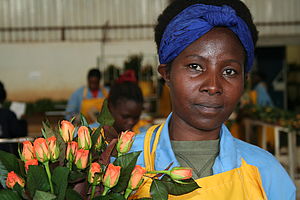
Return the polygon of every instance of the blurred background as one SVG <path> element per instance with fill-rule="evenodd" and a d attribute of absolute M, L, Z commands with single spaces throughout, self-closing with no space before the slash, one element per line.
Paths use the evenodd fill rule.
<path fill-rule="evenodd" d="M 0 7 L 0 80 L 4 85 L 8 96 L 3 106 L 9 108 L 15 112 L 20 120 L 25 120 L 26 126 L 26 136 L 32 137 L 39 136 L 42 121 L 47 120 L 54 123 L 64 118 L 67 100 L 78 87 L 86 84 L 86 74 L 90 68 L 97 68 L 101 71 L 103 76 L 101 84 L 109 87 L 118 76 L 127 69 L 134 69 L 136 73 L 145 98 L 144 113 L 141 115 L 151 123 L 159 122 L 164 119 L 170 110 L 168 99 L 163 91 L 164 87 L 156 70 L 158 63 L 153 34 L 153 28 L 160 13 L 170 2 L 169 0 L 17 0 L 1 0 Z M 251 75 L 246 85 L 245 95 L 236 111 L 231 117 L 227 124 L 234 136 L 265 148 L 276 156 L 280 160 L 297 184 L 300 177 L 300 162 L 296 154 L 300 155 L 299 145 L 300 111 L 300 0 L 245 0 L 251 11 L 259 32 L 259 37 L 253 74 L 258 74 L 270 101 L 265 98 L 259 99 L 260 92 L 255 77 Z"/>

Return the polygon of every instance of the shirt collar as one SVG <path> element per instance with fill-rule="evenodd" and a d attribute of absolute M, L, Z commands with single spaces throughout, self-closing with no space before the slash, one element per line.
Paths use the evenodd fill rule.
<path fill-rule="evenodd" d="M 237 151 L 236 145 L 233 137 L 225 125 L 223 124 L 221 128 L 220 135 L 220 152 L 215 161 L 213 168 L 213 173 L 216 174 L 231 170 L 240 166 L 241 162 L 241 155 Z M 155 166 L 155 170 L 164 170 L 172 163 L 171 169 L 176 166 L 180 166 L 177 160 L 173 151 L 170 140 L 168 127 L 169 127 L 170 120 L 172 116 L 172 112 L 166 120 L 166 122 L 162 130 L 156 151 Z"/>

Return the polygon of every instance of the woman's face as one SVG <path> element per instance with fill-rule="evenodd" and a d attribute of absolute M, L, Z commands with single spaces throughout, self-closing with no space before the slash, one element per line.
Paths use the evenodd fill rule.
<path fill-rule="evenodd" d="M 110 104 L 109 108 L 112 115 L 115 121 L 113 125 L 113 126 L 119 134 L 122 131 L 131 130 L 133 127 L 138 121 L 140 117 L 142 110 L 142 104 L 136 102 L 132 100 L 124 99 L 117 101 L 115 106 Z"/>
<path fill-rule="evenodd" d="M 221 126 L 228 118 L 233 111 L 243 92 L 244 80 L 244 71 L 245 55 L 243 47 L 238 38 L 229 29 L 220 27 L 213 29 L 194 42 L 178 55 L 173 61 L 170 69 L 168 72 L 166 65 L 159 65 L 159 71 L 166 81 L 170 88 L 170 92 L 172 104 L 173 116 L 194 128 L 199 130 L 210 131 L 215 130 Z"/>

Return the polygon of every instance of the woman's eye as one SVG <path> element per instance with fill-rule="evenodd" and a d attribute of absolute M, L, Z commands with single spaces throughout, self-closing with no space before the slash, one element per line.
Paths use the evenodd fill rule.
<path fill-rule="evenodd" d="M 198 71 L 203 71 L 203 68 L 198 64 L 189 64 L 188 67 L 193 70 Z"/>
<path fill-rule="evenodd" d="M 230 76 L 237 74 L 235 73 L 237 72 L 233 69 L 225 69 L 223 73 L 223 75 Z"/>

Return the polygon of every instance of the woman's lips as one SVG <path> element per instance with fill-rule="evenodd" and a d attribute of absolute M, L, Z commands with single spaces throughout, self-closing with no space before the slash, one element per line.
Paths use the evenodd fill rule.
<path fill-rule="evenodd" d="M 217 104 L 197 104 L 195 105 L 198 110 L 204 113 L 211 114 L 215 114 L 219 112 L 223 109 L 223 105 Z"/>

